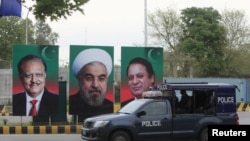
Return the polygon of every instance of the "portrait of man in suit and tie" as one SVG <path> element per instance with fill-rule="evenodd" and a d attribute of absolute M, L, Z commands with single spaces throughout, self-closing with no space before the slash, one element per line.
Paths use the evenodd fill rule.
<path fill-rule="evenodd" d="M 142 96 L 143 92 L 148 90 L 155 85 L 155 73 L 153 68 L 150 62 L 144 58 L 140 57 L 134 57 L 129 63 L 127 67 L 126 72 L 128 80 L 128 84 L 129 88 L 130 91 L 133 96 L 134 97 L 130 99 L 121 103 L 121 105 L 122 107 L 133 100 L 142 98 Z"/>
<path fill-rule="evenodd" d="M 42 57 L 32 54 L 28 54 L 21 58 L 17 64 L 17 70 L 19 79 L 24 89 L 22 92 L 14 93 L 13 96 L 13 115 L 26 116 L 48 116 L 57 113 L 58 109 L 58 101 L 59 97 L 57 93 L 51 92 L 46 88 L 46 79 L 47 73 L 46 75 L 47 67 L 46 62 L 44 61 Z"/>
<path fill-rule="evenodd" d="M 134 100 L 142 98 L 142 93 L 152 88 L 159 83 L 162 83 L 163 73 L 163 48 L 159 47 L 122 47 L 121 50 L 122 51 L 121 58 L 122 58 L 121 63 L 121 76 L 120 103 L 121 107 L 125 106 L 128 103 Z"/>

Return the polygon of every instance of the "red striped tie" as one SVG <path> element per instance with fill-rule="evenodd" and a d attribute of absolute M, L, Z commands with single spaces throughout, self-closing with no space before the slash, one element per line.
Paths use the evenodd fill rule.
<path fill-rule="evenodd" d="M 30 114 L 28 115 L 32 116 L 36 116 L 37 114 L 36 108 L 36 104 L 37 100 L 31 100 L 30 102 L 32 105 L 32 109 L 31 107 Z"/>

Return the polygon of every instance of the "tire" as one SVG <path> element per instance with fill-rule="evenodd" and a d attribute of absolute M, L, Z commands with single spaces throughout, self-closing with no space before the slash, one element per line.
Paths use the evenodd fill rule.
<path fill-rule="evenodd" d="M 111 137 L 111 141 L 131 141 L 131 137 L 130 136 L 127 132 L 121 131 L 117 131 L 113 133 Z"/>
<path fill-rule="evenodd" d="M 207 128 L 203 128 L 200 133 L 199 137 L 199 141 L 208 141 L 208 132 Z"/>

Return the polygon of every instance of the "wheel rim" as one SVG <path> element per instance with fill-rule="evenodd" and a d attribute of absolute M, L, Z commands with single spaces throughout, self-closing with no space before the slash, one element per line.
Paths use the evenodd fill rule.
<path fill-rule="evenodd" d="M 123 136 L 119 136 L 114 140 L 117 141 L 127 141 L 126 138 L 123 137 Z"/>

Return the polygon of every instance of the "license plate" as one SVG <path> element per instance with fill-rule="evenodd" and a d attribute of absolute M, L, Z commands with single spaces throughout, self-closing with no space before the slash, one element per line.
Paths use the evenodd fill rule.
<path fill-rule="evenodd" d="M 86 135 L 86 131 L 84 130 L 82 130 L 82 135 L 85 136 Z"/>

